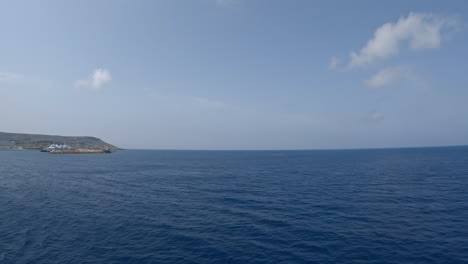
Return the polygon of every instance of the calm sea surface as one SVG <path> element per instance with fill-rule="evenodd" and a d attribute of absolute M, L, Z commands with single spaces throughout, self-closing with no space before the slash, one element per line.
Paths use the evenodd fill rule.
<path fill-rule="evenodd" d="M 0 263 L 260 263 L 468 263 L 468 148 L 451 148 L 398 149 L 388 150 L 292 151 L 148 151 L 126 150 L 107 155 L 54 155 L 32 151 L 0 151 Z"/>

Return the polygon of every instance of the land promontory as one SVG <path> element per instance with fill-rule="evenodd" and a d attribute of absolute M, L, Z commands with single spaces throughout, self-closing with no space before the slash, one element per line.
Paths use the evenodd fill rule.
<path fill-rule="evenodd" d="M 10 133 L 0 132 L 0 149 L 44 149 L 53 144 L 65 144 L 75 149 L 105 149 L 114 150 L 119 148 L 115 146 L 105 142 L 99 138 L 86 136 L 64 136 L 50 135 L 30 134 Z"/>

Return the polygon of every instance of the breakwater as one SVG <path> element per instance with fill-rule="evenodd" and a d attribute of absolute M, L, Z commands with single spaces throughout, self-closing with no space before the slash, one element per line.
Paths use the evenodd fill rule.
<path fill-rule="evenodd" d="M 48 153 L 53 154 L 102 154 L 111 153 L 111 151 L 109 150 L 97 150 L 81 149 L 77 149 L 75 150 L 56 150 L 48 152 Z"/>

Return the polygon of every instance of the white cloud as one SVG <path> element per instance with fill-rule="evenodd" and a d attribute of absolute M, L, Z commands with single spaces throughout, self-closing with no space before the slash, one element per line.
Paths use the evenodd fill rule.
<path fill-rule="evenodd" d="M 109 83 L 112 79 L 112 77 L 110 71 L 106 69 L 96 69 L 93 73 L 88 79 L 84 80 L 79 80 L 75 82 L 75 86 L 78 87 L 85 87 L 96 90 L 100 90 L 105 85 Z"/>
<path fill-rule="evenodd" d="M 17 73 L 5 72 L 0 72 L 0 83 L 10 83 L 15 81 L 20 80 L 24 78 L 23 75 Z"/>
<path fill-rule="evenodd" d="M 410 81 L 415 79 L 415 76 L 410 67 L 402 66 L 398 66 L 400 67 L 387 68 L 380 71 L 364 82 L 367 87 L 372 88 L 378 88 L 389 85 L 404 81 Z"/>
<path fill-rule="evenodd" d="M 107 83 L 111 81 L 111 75 L 109 71 L 105 69 L 97 69 L 93 74 L 91 80 L 91 86 L 95 88 L 100 88 Z"/>
<path fill-rule="evenodd" d="M 365 46 L 358 52 L 351 52 L 348 69 L 366 66 L 382 59 L 397 55 L 403 42 L 408 43 L 411 50 L 417 51 L 437 48 L 441 45 L 442 39 L 442 34 L 453 28 L 457 25 L 457 22 L 451 18 L 436 16 L 431 14 L 419 13 L 410 13 L 407 17 L 402 17 L 395 23 L 387 23 L 378 28 L 375 32 L 373 38 L 369 40 Z"/>

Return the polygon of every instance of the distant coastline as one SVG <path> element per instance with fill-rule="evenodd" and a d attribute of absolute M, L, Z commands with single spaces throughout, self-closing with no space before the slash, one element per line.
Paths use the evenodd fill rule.
<path fill-rule="evenodd" d="M 0 132 L 0 149 L 20 149 L 43 150 L 53 144 L 66 144 L 70 146 L 74 149 L 87 150 L 118 150 L 119 148 L 98 138 L 89 136 L 66 136 L 52 135 L 32 134 L 12 133 Z"/>

